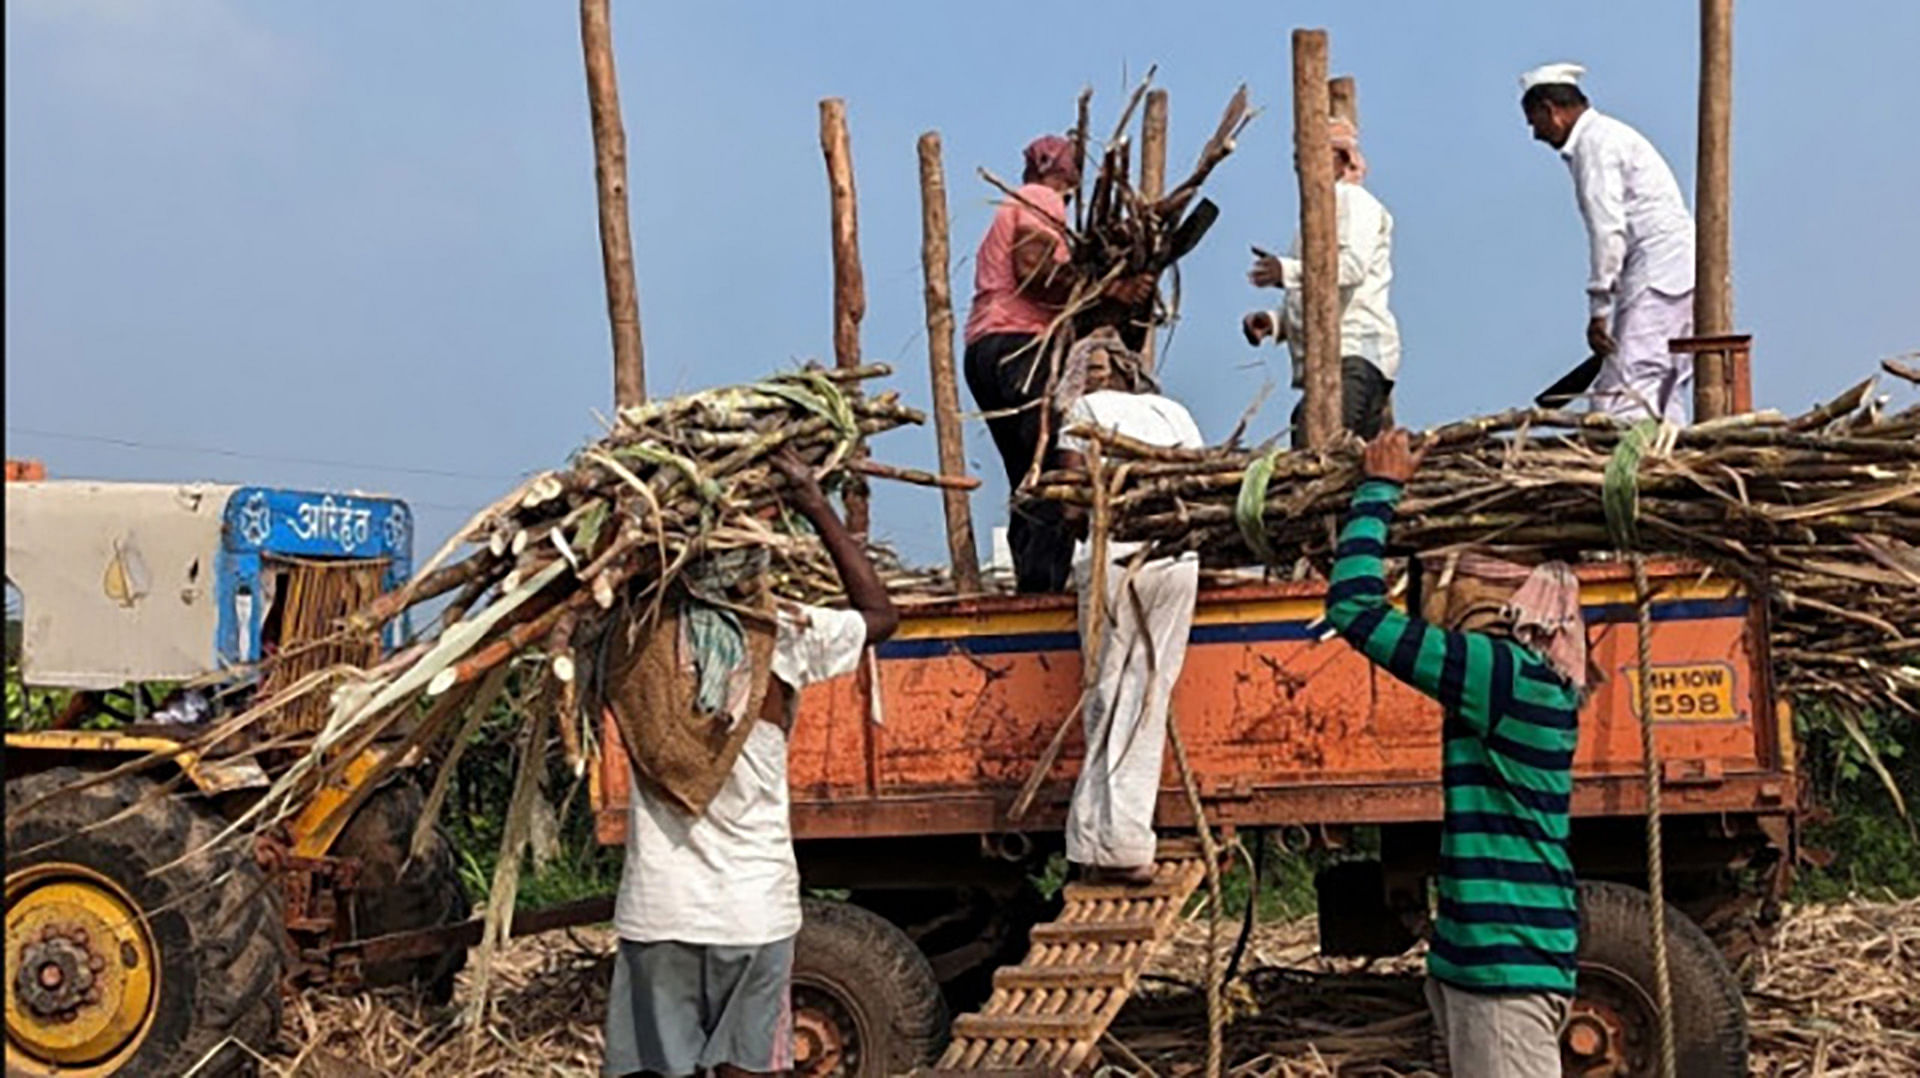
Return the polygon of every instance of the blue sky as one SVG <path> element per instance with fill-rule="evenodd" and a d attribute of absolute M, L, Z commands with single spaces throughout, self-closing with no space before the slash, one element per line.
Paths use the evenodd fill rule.
<path fill-rule="evenodd" d="M 597 429 L 591 410 L 608 406 L 610 374 L 575 4 L 259 3 L 236 0 L 10 0 L 6 7 L 6 453 L 43 457 L 58 476 L 222 480 L 385 490 L 412 500 L 429 543 L 528 469 L 554 463 Z M 1517 73 L 1542 60 L 1582 60 L 1595 103 L 1646 131 L 1692 191 L 1696 5 L 1678 0 L 1580 5 L 1533 3 L 1100 4 L 771 4 L 614 4 L 649 384 L 656 394 L 745 379 L 831 350 L 828 220 L 815 102 L 832 94 L 849 101 L 869 302 L 866 355 L 895 363 L 906 396 L 926 401 L 915 138 L 931 128 L 944 136 L 960 302 L 971 293 L 971 253 L 991 209 L 977 166 L 1011 177 L 1029 136 L 1068 125 L 1077 89 L 1096 87 L 1096 116 L 1110 123 L 1130 81 L 1155 62 L 1172 97 L 1171 173 L 1183 172 L 1234 86 L 1244 79 L 1261 114 L 1208 188 L 1224 212 L 1184 271 L 1184 319 L 1166 357 L 1166 380 L 1213 438 L 1223 437 L 1268 380 L 1281 383 L 1252 426 L 1262 436 L 1286 421 L 1283 355 L 1249 350 L 1237 336 L 1238 315 L 1266 299 L 1244 283 L 1248 244 L 1283 245 L 1293 232 L 1288 31 L 1298 24 L 1330 29 L 1334 72 L 1356 75 L 1371 186 L 1397 217 L 1394 300 L 1407 348 L 1396 405 L 1404 423 L 1422 425 L 1521 403 L 1584 355 L 1583 238 L 1564 165 L 1526 135 L 1517 106 Z M 1755 382 L 1761 404 L 1796 409 L 1866 374 L 1880 357 L 1920 348 L 1920 142 L 1911 137 L 1920 4 L 1747 2 L 1737 24 L 1734 195 L 1737 322 L 1756 335 Z M 936 496 L 920 490 L 882 490 L 876 530 L 922 561 L 942 556 Z M 932 432 L 899 432 L 875 444 L 880 458 L 923 466 L 933 461 Z M 967 446 L 983 477 L 998 472 L 983 427 L 970 423 Z M 1005 494 L 996 480 L 976 497 L 983 538 Z"/>

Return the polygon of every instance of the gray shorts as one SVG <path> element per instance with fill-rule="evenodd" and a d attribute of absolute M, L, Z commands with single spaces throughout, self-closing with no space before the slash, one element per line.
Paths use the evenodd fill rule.
<path fill-rule="evenodd" d="M 1486 994 L 1459 989 L 1429 977 L 1424 988 L 1436 1025 L 1444 1040 L 1452 1074 L 1458 1078 L 1559 1078 L 1562 1074 L 1559 1039 L 1570 1006 L 1567 997 L 1542 992 L 1506 994 Z"/>
<path fill-rule="evenodd" d="M 793 958 L 793 938 L 759 946 L 714 946 L 679 943 L 619 941 L 609 1000 L 603 1073 L 614 1077 L 645 1072 L 675 1078 L 726 1065 L 753 1072 L 786 1071 L 792 1067 L 789 988 Z"/>

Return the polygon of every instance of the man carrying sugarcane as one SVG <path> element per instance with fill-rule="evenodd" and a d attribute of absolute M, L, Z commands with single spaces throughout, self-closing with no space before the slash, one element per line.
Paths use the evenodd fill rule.
<path fill-rule="evenodd" d="M 1691 335 L 1695 263 L 1695 226 L 1673 172 L 1650 141 L 1633 127 L 1593 109 L 1577 82 L 1586 70 L 1578 64 L 1553 62 L 1522 75 L 1522 109 L 1535 138 L 1557 150 L 1568 165 L 1589 239 L 1590 269 L 1587 285 L 1590 312 L 1585 335 L 1593 354 L 1604 358 L 1591 390 L 1594 409 L 1625 419 L 1660 418 L 1677 424 L 1686 422 L 1691 402 L 1692 357 L 1671 351 L 1670 340 Z"/>
<path fill-rule="evenodd" d="M 1071 139 L 1049 134 L 1033 140 L 1024 151 L 1023 185 L 999 206 L 975 257 L 975 288 L 965 330 L 964 371 L 969 390 L 982 411 L 1012 488 L 1017 488 L 1034 464 L 1047 423 L 1041 415 L 1050 374 L 1044 344 L 1062 316 L 1077 277 L 1068 260 L 1066 200 L 1078 192 L 1081 180 L 1080 158 Z M 1058 592 L 1068 580 L 1072 542 L 1058 505 L 1036 501 L 1014 509 L 1007 532 L 1020 592 Z M 1115 280 L 1104 292 L 1125 304 L 1136 305 L 1152 292 L 1151 276 Z"/>
<path fill-rule="evenodd" d="M 1141 543 L 1108 543 L 1103 573 L 1095 574 L 1094 544 L 1084 538 L 1076 545 L 1073 577 L 1079 596 L 1079 626 L 1083 640 L 1097 640 L 1089 659 L 1094 668 L 1081 705 L 1087 748 L 1071 803 L 1066 833 L 1066 857 L 1090 880 L 1145 884 L 1152 881 L 1156 844 L 1154 817 L 1162 771 L 1170 695 L 1184 662 L 1198 587 L 1197 555 L 1136 561 Z M 1058 387 L 1063 427 L 1060 455 L 1062 468 L 1086 467 L 1090 444 L 1075 428 L 1097 427 L 1154 446 L 1200 448 L 1205 444 L 1190 413 L 1180 404 L 1159 394 L 1140 357 L 1125 348 L 1116 330 L 1098 330 L 1074 347 Z M 1075 513 L 1074 524 L 1085 525 L 1085 518 Z"/>
<path fill-rule="evenodd" d="M 1367 168 L 1353 123 L 1337 116 L 1328 121 L 1334 163 L 1341 314 L 1339 325 L 1343 427 L 1366 439 L 1379 433 L 1400 363 L 1401 345 L 1397 322 L 1389 307 L 1393 218 L 1386 208 L 1363 184 Z M 1247 313 L 1241 326 L 1248 343 L 1256 346 L 1269 337 L 1288 345 L 1292 362 L 1292 387 L 1301 391 L 1305 384 L 1304 312 L 1301 293 L 1303 273 L 1297 238 L 1291 255 L 1283 257 L 1259 252 L 1248 276 L 1254 286 L 1286 289 L 1285 302 L 1278 308 Z M 1304 398 L 1292 411 L 1292 445 L 1304 447 Z"/>
<path fill-rule="evenodd" d="M 620 939 L 606 1018 L 606 1075 L 774 1074 L 792 1068 L 788 993 L 795 937 L 801 926 L 799 879 L 790 830 L 786 740 L 802 687 L 854 671 L 865 646 L 886 640 L 897 628 L 897 613 L 867 553 L 836 516 L 808 466 L 784 452 L 772 461 L 785 480 L 788 505 L 811 524 L 829 554 L 850 602 L 845 610 L 773 602 L 766 590 L 766 551 L 751 549 L 707 557 L 683 574 L 684 585 L 655 624 L 629 643 L 617 627 L 608 666 L 608 705 L 634 756 L 636 776 L 614 923 Z"/>
<path fill-rule="evenodd" d="M 1427 997 L 1447 1046 L 1452 1074 L 1491 1078 L 1560 1076 L 1559 1033 L 1574 991 L 1579 921 L 1573 868 L 1567 848 L 1577 717 L 1590 678 L 1577 579 L 1561 562 L 1530 568 L 1463 554 L 1449 565 L 1450 578 L 1427 590 L 1420 619 L 1401 614 L 1389 602 L 1382 560 L 1395 507 L 1424 454 L 1412 452 L 1406 432 L 1392 429 L 1367 444 L 1362 481 L 1342 529 L 1328 594 L 1327 619 L 1348 642 L 1392 675 L 1439 701 L 1443 709 L 1443 832 L 1438 874 L 1439 904 L 1429 951 Z"/>

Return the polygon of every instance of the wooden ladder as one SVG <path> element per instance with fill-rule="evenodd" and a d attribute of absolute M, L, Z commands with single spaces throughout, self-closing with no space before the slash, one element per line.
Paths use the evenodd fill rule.
<path fill-rule="evenodd" d="M 961 1016 L 952 1023 L 952 1038 L 937 1067 L 919 1072 L 926 1078 L 947 1074 L 990 1072 L 1057 1075 L 1073 1073 L 1087 1063 L 1101 1037 L 1122 1008 L 1163 941 L 1175 932 L 1187 899 L 1205 878 L 1204 857 L 1195 838 L 1160 842 L 1152 883 L 1140 885 L 1071 883 L 1064 888 L 1065 905 L 1058 919 L 1032 928 L 1030 949 L 1022 964 L 997 970 L 992 994 L 980 1012 Z"/>

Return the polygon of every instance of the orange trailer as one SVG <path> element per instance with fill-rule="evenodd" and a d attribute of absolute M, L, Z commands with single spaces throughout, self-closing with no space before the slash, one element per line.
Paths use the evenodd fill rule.
<path fill-rule="evenodd" d="M 856 673 L 805 692 L 789 748 L 794 828 L 807 885 L 847 890 L 850 901 L 884 917 L 915 941 L 956 1008 L 978 1002 L 993 966 L 1011 960 L 1048 907 L 1029 885 L 1055 851 L 1078 762 L 1078 726 L 1030 814 L 1014 824 L 1007 810 L 1080 691 L 1081 667 L 1072 595 L 960 598 L 906 608 L 899 631 Z M 1441 815 L 1439 706 L 1374 667 L 1322 624 L 1322 583 L 1251 584 L 1203 591 L 1173 705 L 1212 826 L 1281 830 L 1291 848 L 1351 846 L 1359 834 L 1370 851 L 1320 874 L 1322 948 L 1337 954 L 1396 954 L 1413 944 L 1424 919 Z M 1765 604 L 1733 582 L 1685 562 L 1651 565 L 1652 714 L 1663 772 L 1668 899 L 1733 946 L 1787 880 L 1799 799 L 1789 718 L 1770 685 Z M 1581 877 L 1636 885 L 1644 880 L 1645 785 L 1637 710 L 1638 605 L 1626 567 L 1598 565 L 1580 571 L 1594 657 L 1607 678 L 1584 710 L 1575 770 L 1573 854 Z M 1582 1038 L 1595 1065 L 1629 1065 L 1648 1027 L 1632 1020 L 1650 985 L 1609 985 L 1593 974 L 1583 979 Z M 631 774 L 611 724 L 594 792 L 601 841 L 623 841 Z M 1158 816 L 1162 831 L 1192 828 L 1192 817 L 1169 757 Z M 1675 982 L 1702 985 L 1725 974 L 1721 968 Z"/>

